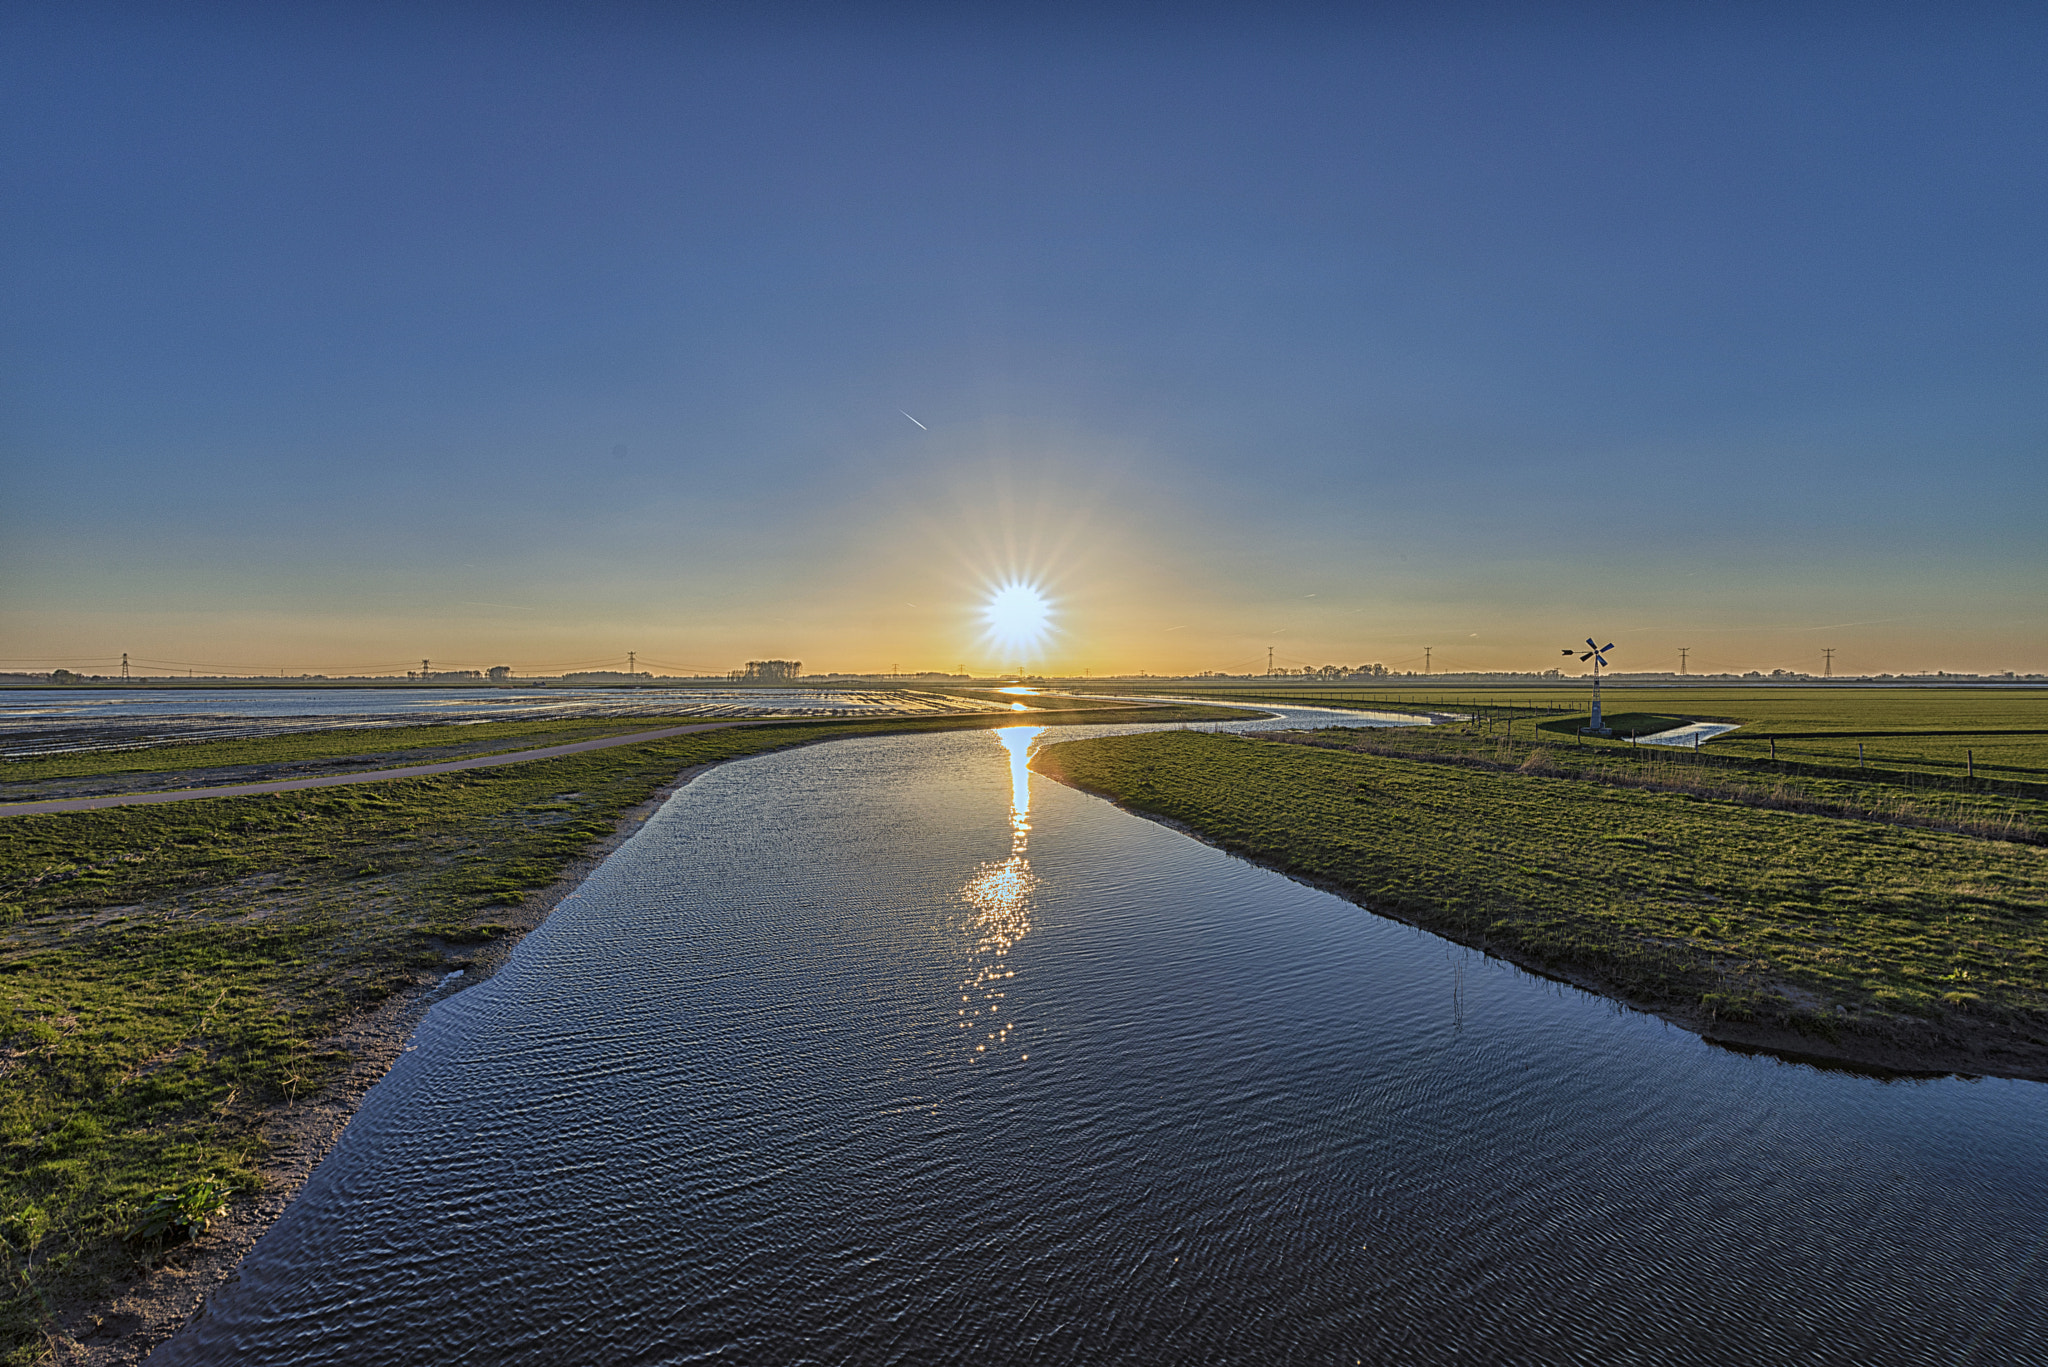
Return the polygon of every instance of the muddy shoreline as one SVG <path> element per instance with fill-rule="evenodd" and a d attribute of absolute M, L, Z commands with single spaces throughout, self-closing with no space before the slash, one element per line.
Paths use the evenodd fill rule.
<path fill-rule="evenodd" d="M 511 931 L 483 945 L 450 946 L 443 972 L 424 975 L 320 1044 L 348 1052 L 354 1062 L 317 1095 L 268 1114 L 259 1124 L 270 1155 L 260 1169 L 263 1185 L 255 1193 L 237 1198 L 201 1239 L 166 1250 L 151 1269 L 136 1268 L 117 1284 L 112 1296 L 56 1303 L 50 1361 L 68 1367 L 132 1367 L 204 1312 L 211 1297 L 234 1278 L 247 1251 L 268 1231 L 336 1143 L 366 1095 L 404 1051 L 416 1027 L 433 1003 L 487 980 L 508 960 L 517 945 L 678 791 L 706 771 L 733 760 L 725 759 L 683 768 L 647 799 L 624 812 L 609 835 L 593 844 L 550 885 L 527 896 L 519 905 L 493 908 L 493 920 Z M 786 747 L 794 749 L 845 738 L 830 733 Z M 1030 715 L 994 713 L 989 718 L 1005 721 Z M 1089 714 L 1062 713 L 1071 722 Z"/>
<path fill-rule="evenodd" d="M 261 1169 L 262 1188 L 237 1200 L 200 1240 L 166 1250 L 150 1271 L 139 1267 L 118 1284 L 112 1297 L 57 1307 L 57 1331 L 50 1337 L 51 1361 L 66 1367 L 126 1367 L 144 1362 L 156 1348 L 205 1312 L 212 1295 L 233 1281 L 246 1254 L 279 1217 L 340 1138 L 365 1096 L 401 1055 L 428 1009 L 436 1002 L 489 979 L 508 959 L 526 934 L 539 927 L 568 896 L 676 792 L 715 764 L 688 767 L 644 802 L 626 811 L 610 835 L 595 844 L 553 883 L 497 916 L 513 931 L 485 945 L 465 946 L 450 965 L 461 967 L 461 976 L 425 975 L 321 1044 L 349 1052 L 354 1062 L 318 1094 L 268 1115 L 260 1126 L 270 1154 Z"/>

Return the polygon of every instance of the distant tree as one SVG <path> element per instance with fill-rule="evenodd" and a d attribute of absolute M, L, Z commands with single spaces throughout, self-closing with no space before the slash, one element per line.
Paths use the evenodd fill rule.
<path fill-rule="evenodd" d="M 67 669 L 60 668 L 54 671 L 51 676 L 52 683 L 63 685 L 81 682 L 83 677 Z"/>
<path fill-rule="evenodd" d="M 489 668 L 487 672 L 489 680 L 500 682 L 507 680 L 511 673 L 511 667 L 507 665 L 497 665 Z"/>

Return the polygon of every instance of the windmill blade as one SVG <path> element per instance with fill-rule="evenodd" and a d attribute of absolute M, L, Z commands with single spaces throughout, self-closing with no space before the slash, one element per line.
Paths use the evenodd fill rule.
<path fill-rule="evenodd" d="M 1614 643 L 1611 642 L 1606 645 L 1598 648 L 1598 652 L 1603 654 L 1614 649 Z"/>
<path fill-rule="evenodd" d="M 1607 667 L 1608 663 L 1604 657 L 1605 656 L 1596 656 L 1597 662 L 1600 666 Z"/>
<path fill-rule="evenodd" d="M 1591 637 L 1587 637 L 1586 643 L 1590 650 L 1596 652 L 1600 649 Z"/>
<path fill-rule="evenodd" d="M 1579 657 L 1582 663 L 1592 658 L 1592 653 L 1582 653 Z"/>

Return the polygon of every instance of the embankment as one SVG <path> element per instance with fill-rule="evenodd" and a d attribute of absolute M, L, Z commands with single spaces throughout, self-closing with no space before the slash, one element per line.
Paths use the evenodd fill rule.
<path fill-rule="evenodd" d="M 1720 1043 L 1897 1072 L 1955 1072 L 2048 1080 L 2048 852 L 2036 846 L 1719 802 L 1684 793 L 1633 790 L 1535 774 L 1503 773 L 1189 731 L 1050 744 L 1033 758 L 1038 771 L 1385 914 L 1645 1010 Z"/>

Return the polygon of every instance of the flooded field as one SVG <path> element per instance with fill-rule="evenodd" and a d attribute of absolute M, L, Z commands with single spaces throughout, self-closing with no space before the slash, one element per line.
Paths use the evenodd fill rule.
<path fill-rule="evenodd" d="M 997 709 L 975 699 L 909 690 L 740 689 L 456 689 L 439 687 L 415 689 L 195 689 L 114 691 L 16 690 L 0 692 L 0 759 L 94 750 L 123 749 L 178 742 L 231 739 L 337 727 L 395 727 L 442 723 L 620 716 L 700 717 L 933 715 Z"/>

